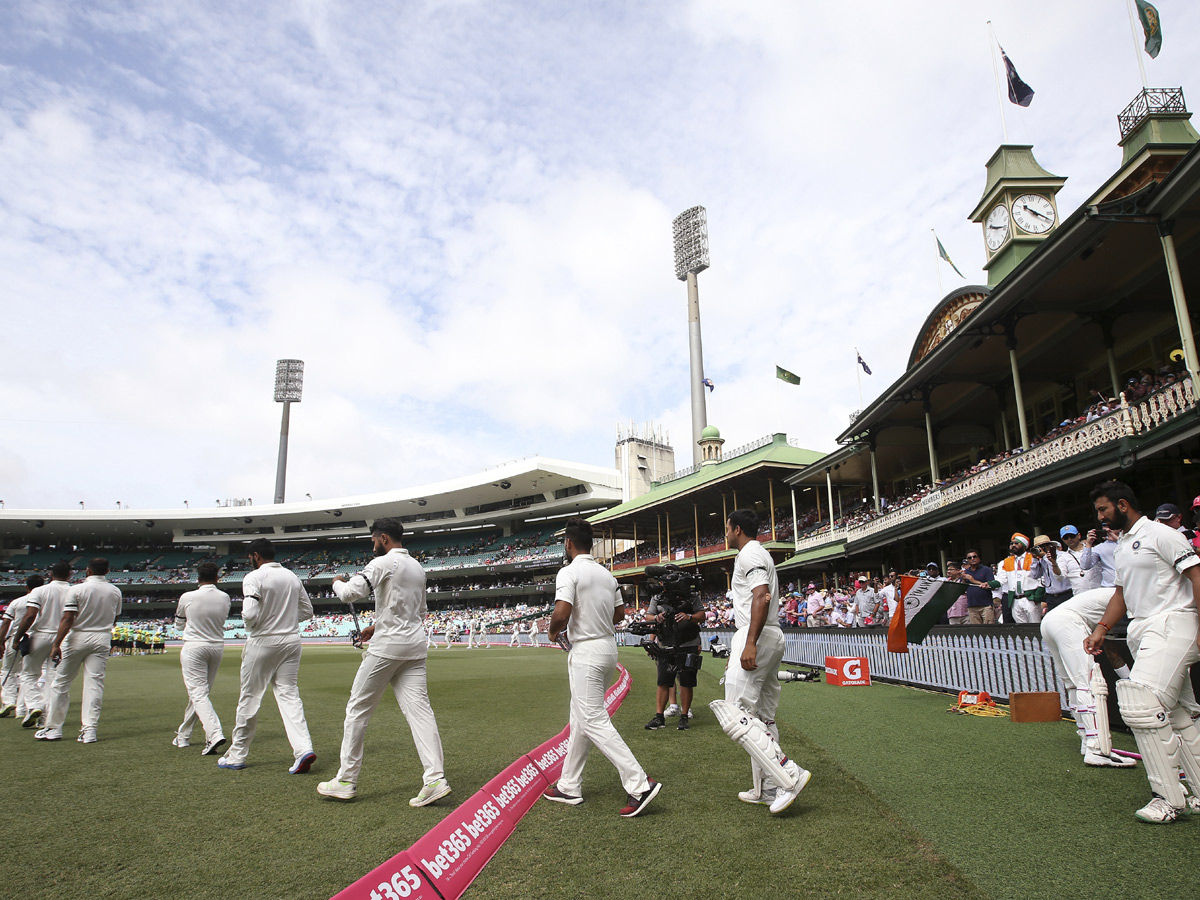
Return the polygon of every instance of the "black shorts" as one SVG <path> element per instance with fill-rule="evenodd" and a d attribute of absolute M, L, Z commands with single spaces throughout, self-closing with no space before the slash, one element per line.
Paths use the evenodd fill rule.
<path fill-rule="evenodd" d="M 672 663 L 681 667 L 685 656 L 689 654 L 699 654 L 699 647 L 674 654 L 670 657 L 665 656 L 656 660 L 657 670 L 657 687 L 672 687 L 676 681 L 676 676 L 668 670 Z M 680 669 L 678 676 L 678 682 L 681 687 L 695 688 L 697 684 L 697 669 Z"/>

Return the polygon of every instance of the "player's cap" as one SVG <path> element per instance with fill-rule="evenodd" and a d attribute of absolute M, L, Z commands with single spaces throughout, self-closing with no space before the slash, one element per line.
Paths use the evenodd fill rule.
<path fill-rule="evenodd" d="M 1157 509 L 1155 515 L 1155 519 L 1159 521 L 1164 521 L 1176 516 L 1180 516 L 1182 514 L 1176 505 L 1169 503 L 1163 503 Z"/>
<path fill-rule="evenodd" d="M 1200 506 L 1200 496 L 1197 496 L 1193 501 L 1192 508 L 1195 509 Z"/>
<path fill-rule="evenodd" d="M 1078 529 L 1072 525 L 1065 525 L 1060 530 L 1060 537 L 1064 538 L 1068 535 L 1079 535 Z"/>

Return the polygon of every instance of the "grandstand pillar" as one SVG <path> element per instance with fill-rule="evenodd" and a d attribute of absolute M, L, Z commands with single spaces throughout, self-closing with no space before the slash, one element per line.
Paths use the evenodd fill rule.
<path fill-rule="evenodd" d="M 1166 260 L 1167 271 L 1186 365 L 1195 390 L 1200 383 L 1200 359 L 1198 359 L 1194 336 L 1172 233 L 1174 222 L 1159 222 L 1158 229 Z"/>
<path fill-rule="evenodd" d="M 658 534 L 658 559 L 661 564 L 662 560 L 662 517 L 660 513 L 655 517 L 657 518 Z"/>
<path fill-rule="evenodd" d="M 869 450 L 874 498 L 875 511 L 880 513 L 881 501 L 878 476 L 875 441 L 872 439 Z"/>
<path fill-rule="evenodd" d="M 776 541 L 776 527 L 775 510 L 773 490 L 773 478 L 768 479 L 771 530 L 771 537 L 772 541 Z"/>
<path fill-rule="evenodd" d="M 725 535 L 725 550 L 729 549 L 728 535 L 725 529 L 725 525 L 728 518 L 728 512 L 726 500 L 726 495 L 722 491 L 722 509 L 723 513 L 722 524 L 722 530 Z"/>
<path fill-rule="evenodd" d="M 696 566 L 699 566 L 700 547 L 699 540 L 698 511 L 698 504 L 693 501 L 694 521 L 694 536 L 695 556 Z"/>
<path fill-rule="evenodd" d="M 794 542 L 797 542 L 799 533 L 797 511 L 796 504 L 795 489 L 791 488 L 791 495 L 793 518 L 793 538 Z"/>
<path fill-rule="evenodd" d="M 636 568 L 638 563 L 638 549 L 637 530 L 636 517 L 633 522 L 633 543 L 634 555 L 633 559 L 634 563 L 634 568 Z"/>
<path fill-rule="evenodd" d="M 664 513 L 666 522 L 667 556 L 669 561 L 673 555 L 673 550 L 671 542 L 671 530 L 669 512 L 669 510 Z"/>
<path fill-rule="evenodd" d="M 834 526 L 834 516 L 833 495 L 831 477 L 831 467 L 826 467 L 825 471 L 826 475 L 828 499 L 829 513 L 830 531 Z"/>
<path fill-rule="evenodd" d="M 924 418 L 927 435 L 927 439 L 929 458 L 931 468 L 930 483 L 931 489 L 936 482 L 939 468 L 932 425 L 931 411 L 929 399 L 927 394 L 925 401 Z"/>
<path fill-rule="evenodd" d="M 1029 449 L 1030 443 L 1024 405 L 1023 394 L 1016 351 L 1015 322 L 1010 320 L 1007 324 L 1007 343 L 1013 380 L 1014 393 L 1022 450 Z"/>
<path fill-rule="evenodd" d="M 1009 436 L 1007 415 L 1005 410 L 1001 408 L 1000 415 L 1000 428 L 1003 439 L 1002 443 L 1005 451 L 1011 451 L 1011 441 Z"/>

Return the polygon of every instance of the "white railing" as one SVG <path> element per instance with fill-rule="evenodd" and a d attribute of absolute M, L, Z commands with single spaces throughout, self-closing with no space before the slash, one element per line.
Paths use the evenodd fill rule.
<path fill-rule="evenodd" d="M 1144 435 L 1184 414 L 1196 410 L 1197 400 L 1190 377 L 1184 379 L 1130 404 L 1121 394 L 1121 408 L 1107 415 L 1087 423 L 945 487 L 932 491 L 921 499 L 860 524 L 836 528 L 800 538 L 796 543 L 796 552 L 813 549 L 838 541 L 848 544 L 896 527 L 955 503 L 966 500 L 1003 484 L 1026 476 L 1045 467 L 1065 461 L 1104 445 L 1116 443 L 1122 438 Z"/>

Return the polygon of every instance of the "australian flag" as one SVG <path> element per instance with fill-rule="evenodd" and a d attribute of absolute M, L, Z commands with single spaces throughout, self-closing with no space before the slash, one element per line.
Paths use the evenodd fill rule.
<path fill-rule="evenodd" d="M 715 389 L 715 385 L 713 381 L 708 378 L 704 378 L 701 383 L 705 387 L 707 387 L 710 393 Z"/>
<path fill-rule="evenodd" d="M 857 354 L 857 361 L 858 363 L 866 374 L 871 375 L 872 371 L 866 363 L 861 356 L 861 354 Z"/>
<path fill-rule="evenodd" d="M 1008 91 L 1008 96 L 1011 102 L 1022 107 L 1028 107 L 1034 95 L 1034 90 L 1021 80 L 1014 66 L 1001 46 L 1000 50 L 1005 67 Z"/>

